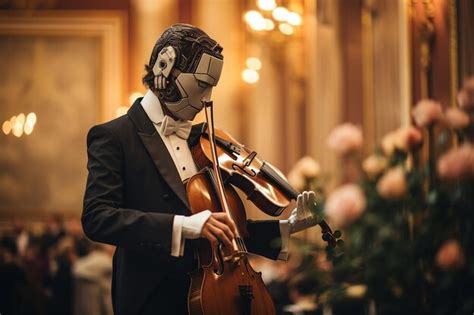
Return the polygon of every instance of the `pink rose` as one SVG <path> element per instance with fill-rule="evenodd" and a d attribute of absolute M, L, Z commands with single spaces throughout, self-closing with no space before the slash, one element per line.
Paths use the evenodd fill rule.
<path fill-rule="evenodd" d="M 296 190 L 301 191 L 307 189 L 307 185 L 308 181 L 312 180 L 320 175 L 321 169 L 319 163 L 315 160 L 309 156 L 305 156 L 295 163 L 294 167 L 293 167 L 288 174 L 288 181 Z"/>
<path fill-rule="evenodd" d="M 465 263 L 465 259 L 464 254 L 460 245 L 458 241 L 454 239 L 452 239 L 445 242 L 440 248 L 437 253 L 435 258 L 437 266 L 444 270 L 450 270 L 457 269 L 463 267 Z"/>
<path fill-rule="evenodd" d="M 362 168 L 369 178 L 374 179 L 384 171 L 388 165 L 388 161 L 385 157 L 378 155 L 374 155 L 376 154 L 370 156 L 363 161 Z"/>
<path fill-rule="evenodd" d="M 407 152 L 412 150 L 418 147 L 422 144 L 423 138 L 422 133 L 416 128 L 412 126 L 404 127 L 397 130 L 395 140 L 395 146 L 400 150 Z"/>
<path fill-rule="evenodd" d="M 360 128 L 350 123 L 345 123 L 338 126 L 332 130 L 328 137 L 327 142 L 328 146 L 336 152 L 341 155 L 345 155 L 351 152 L 359 150 L 362 146 L 363 143 L 362 132 Z"/>
<path fill-rule="evenodd" d="M 377 184 L 377 190 L 380 196 L 384 197 L 383 198 L 392 200 L 401 198 L 406 194 L 407 190 L 407 183 L 404 170 L 402 167 L 399 166 L 394 168 L 389 169 L 381 178 Z"/>
<path fill-rule="evenodd" d="M 462 129 L 468 126 L 470 122 L 469 116 L 463 111 L 458 108 L 450 108 L 446 110 L 445 115 L 445 121 L 449 128 L 456 129 Z"/>
<path fill-rule="evenodd" d="M 474 177 L 474 146 L 470 144 L 464 144 L 461 146 L 450 150 L 439 159 L 437 165 L 438 174 L 443 178 L 449 179 L 466 178 L 470 178 Z"/>
<path fill-rule="evenodd" d="M 457 100 L 460 107 L 467 110 L 472 109 L 474 108 L 474 77 L 471 77 L 465 81 L 463 87 L 460 91 L 457 96 Z"/>
<path fill-rule="evenodd" d="M 295 168 L 299 169 L 304 177 L 310 179 L 316 178 L 320 175 L 321 169 L 319 164 L 316 160 L 309 156 L 305 156 L 302 158 L 296 163 Z"/>
<path fill-rule="evenodd" d="M 288 183 L 296 190 L 300 192 L 306 189 L 306 185 L 307 185 L 305 177 L 303 175 L 300 170 L 296 169 L 292 169 L 288 174 L 287 177 Z"/>
<path fill-rule="evenodd" d="M 395 150 L 397 139 L 397 133 L 396 131 L 392 131 L 388 133 L 382 138 L 381 145 L 382 149 L 385 155 L 390 157 L 393 153 Z"/>
<path fill-rule="evenodd" d="M 416 124 L 421 127 L 424 127 L 429 125 L 443 120 L 443 114 L 442 107 L 440 103 L 433 100 L 427 99 L 423 99 L 418 102 L 415 107 L 412 111 L 412 114 Z"/>
<path fill-rule="evenodd" d="M 366 205 L 366 199 L 364 194 L 360 187 L 354 184 L 347 184 L 338 188 L 330 194 L 325 205 L 325 212 L 329 218 L 333 221 L 336 226 L 344 226 L 353 222 L 361 216 L 365 209 Z"/>

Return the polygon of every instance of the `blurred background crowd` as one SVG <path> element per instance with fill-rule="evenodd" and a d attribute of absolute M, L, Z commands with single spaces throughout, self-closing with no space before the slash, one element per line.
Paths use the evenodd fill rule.
<path fill-rule="evenodd" d="M 70 315 L 112 315 L 111 291 L 113 246 L 91 242 L 84 236 L 79 220 L 73 219 L 64 220 L 61 215 L 54 215 L 45 220 L 26 225 L 23 220 L 14 220 L 3 224 L 0 230 L 0 307 L 3 314 L 41 315 L 45 314 Z M 269 260 L 258 256 L 251 256 L 252 265 L 255 269 L 263 272 L 262 276 L 273 298 L 278 314 L 291 314 L 307 310 L 305 314 L 323 314 L 323 309 L 318 304 L 316 289 L 320 284 L 313 278 L 303 277 L 300 273 L 304 265 L 309 262 L 302 262 L 303 257 L 299 256 L 292 257 L 289 262 Z M 336 314 L 363 313 L 364 306 L 359 303 L 345 303 L 336 306 Z M 331 265 L 322 257 L 315 263 L 327 271 Z"/>
<path fill-rule="evenodd" d="M 4 225 L 0 233 L 0 278 L 2 284 L 0 288 L 0 304 L 3 314 L 113 314 L 111 304 L 111 284 L 113 247 L 107 245 L 94 243 L 84 238 L 79 220 L 64 221 L 60 215 L 55 215 L 42 222 L 25 225 L 22 220 L 16 220 Z"/>

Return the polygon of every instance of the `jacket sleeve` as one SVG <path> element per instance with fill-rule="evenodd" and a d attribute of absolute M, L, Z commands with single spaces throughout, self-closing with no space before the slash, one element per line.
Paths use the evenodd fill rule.
<path fill-rule="evenodd" d="M 281 239 L 280 229 L 278 220 L 273 220 L 255 221 L 249 220 L 247 223 L 248 238 L 245 238 L 244 242 L 245 241 L 248 251 L 252 253 L 267 257 L 268 258 L 276 260 L 279 256 L 282 248 Z"/>
<path fill-rule="evenodd" d="M 152 248 L 164 253 L 169 253 L 171 249 L 172 228 L 174 215 L 151 212 L 144 212 L 139 210 L 123 208 L 124 200 L 124 153 L 118 136 L 103 125 L 97 125 L 90 130 L 87 137 L 88 169 L 88 176 L 84 199 L 83 213 L 81 219 L 84 232 L 91 240 L 131 249 L 139 249 Z"/>

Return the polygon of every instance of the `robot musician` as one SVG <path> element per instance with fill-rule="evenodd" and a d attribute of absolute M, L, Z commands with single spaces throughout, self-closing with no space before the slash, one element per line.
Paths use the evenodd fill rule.
<path fill-rule="evenodd" d="M 187 314 L 187 300 L 190 281 L 189 273 L 196 267 L 195 242 L 201 238 L 231 246 L 236 230 L 233 220 L 224 212 L 203 211 L 196 214 L 191 214 L 186 194 L 184 182 L 199 171 L 191 154 L 190 145 L 202 132 L 202 125 L 192 125 L 192 121 L 203 108 L 203 102 L 210 101 L 212 89 L 219 83 L 224 61 L 221 46 L 199 28 L 186 24 L 175 24 L 168 28 L 158 39 L 153 49 L 143 80 L 148 89 L 144 97 L 136 100 L 126 115 L 92 127 L 87 135 L 88 174 L 81 220 L 85 234 L 92 240 L 116 246 L 113 263 L 112 297 L 114 313 L 118 315 L 141 314 Z M 248 251 L 268 258 L 287 260 L 289 235 L 317 224 L 319 220 L 307 210 L 314 199 L 314 192 L 304 192 L 297 197 L 297 205 L 287 220 L 247 221 L 248 237 L 244 240 Z M 279 240 L 279 246 L 275 247 L 275 240 Z"/>

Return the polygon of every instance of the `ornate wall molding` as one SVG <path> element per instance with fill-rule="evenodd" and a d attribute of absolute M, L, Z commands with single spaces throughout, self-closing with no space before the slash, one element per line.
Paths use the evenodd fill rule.
<path fill-rule="evenodd" d="M 103 121 L 115 118 L 115 109 L 126 101 L 125 88 L 127 84 L 126 35 L 126 26 L 127 22 L 126 15 L 121 11 L 38 11 L 26 13 L 17 13 L 10 11 L 0 11 L 0 34 L 12 35 L 45 36 L 83 36 L 99 38 L 101 45 L 101 53 L 102 76 L 99 81 L 101 94 L 100 108 L 97 109 L 99 120 Z"/>

